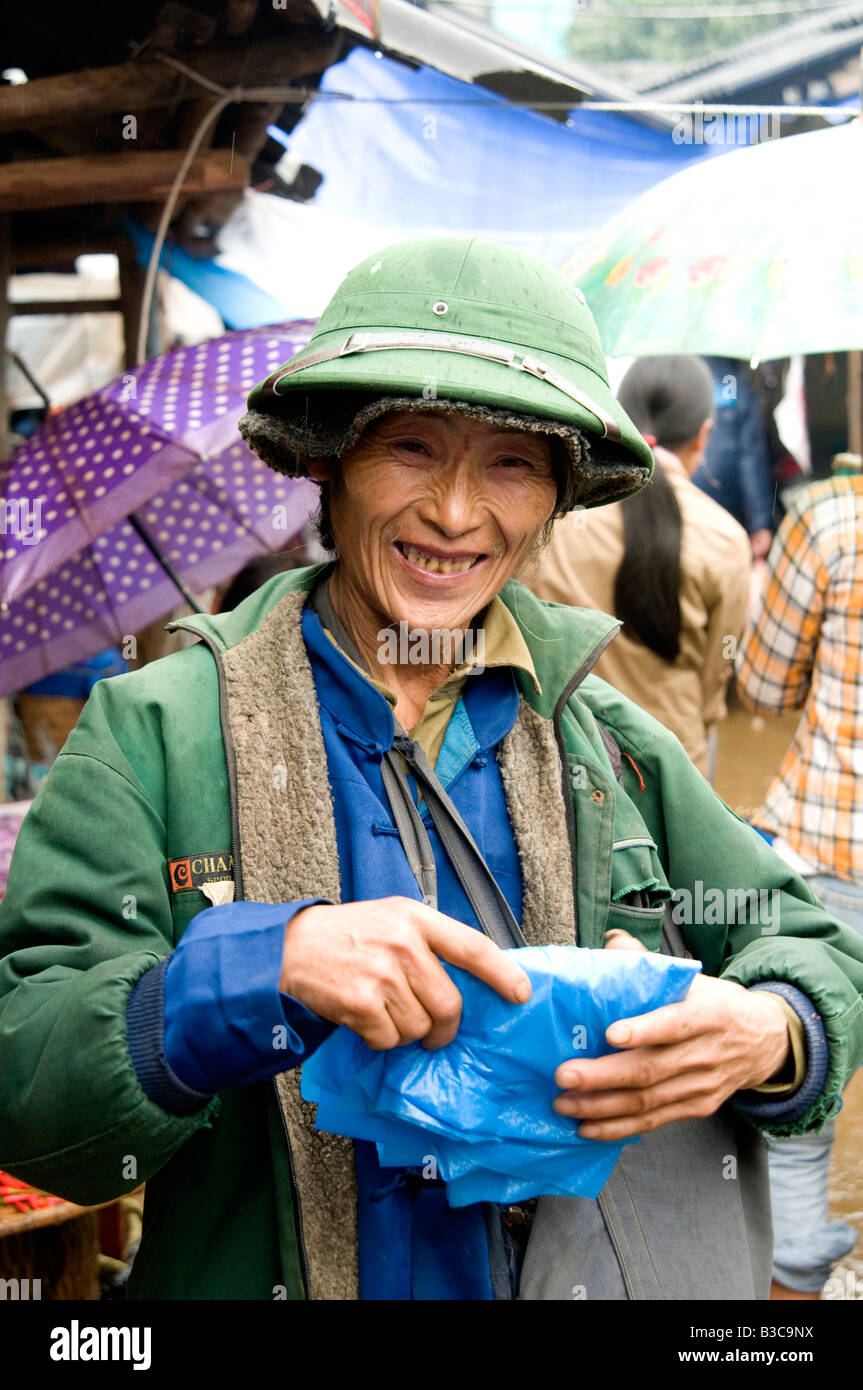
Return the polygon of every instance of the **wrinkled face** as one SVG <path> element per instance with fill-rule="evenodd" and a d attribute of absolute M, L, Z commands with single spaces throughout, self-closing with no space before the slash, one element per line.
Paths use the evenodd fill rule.
<path fill-rule="evenodd" d="M 339 592 L 348 595 L 355 615 L 378 626 L 404 621 L 412 628 L 462 629 L 491 600 L 531 551 L 554 508 L 557 494 L 548 436 L 504 429 L 464 415 L 396 410 L 371 423 L 358 443 L 341 457 L 341 483 L 332 490 L 330 502 L 333 531 L 339 551 Z M 329 476 L 327 463 L 313 462 L 308 470 L 319 481 Z"/>

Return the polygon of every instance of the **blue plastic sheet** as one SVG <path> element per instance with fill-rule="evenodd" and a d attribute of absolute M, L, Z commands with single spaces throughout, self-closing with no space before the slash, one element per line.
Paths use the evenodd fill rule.
<path fill-rule="evenodd" d="M 375 1052 L 347 1027 L 338 1028 L 302 1067 L 302 1096 L 317 1103 L 317 1129 L 375 1142 L 382 1167 L 417 1167 L 446 1181 L 448 1202 L 455 1207 L 481 1201 L 513 1202 L 540 1195 L 598 1196 L 625 1143 L 579 1138 L 576 1120 L 556 1114 L 551 1104 L 559 1092 L 552 1077 L 560 1062 L 576 1057 L 595 1057 L 616 1051 L 605 1042 L 605 1030 L 618 1019 L 634 1016 L 683 999 L 701 963 L 649 953 L 548 946 L 523 948 L 512 953 L 531 979 L 533 993 L 528 1003 L 514 1006 L 467 972 L 446 966 L 463 997 L 463 1015 L 456 1038 L 445 1048 L 430 1050 L 417 1043 Z"/>

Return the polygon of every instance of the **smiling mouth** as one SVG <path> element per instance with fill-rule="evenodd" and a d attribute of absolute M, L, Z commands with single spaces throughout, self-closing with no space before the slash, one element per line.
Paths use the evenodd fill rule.
<path fill-rule="evenodd" d="M 450 555 L 421 548 L 406 542 L 396 541 L 395 545 L 407 561 L 430 573 L 437 573 L 447 575 L 465 573 L 486 558 L 485 554 Z"/>

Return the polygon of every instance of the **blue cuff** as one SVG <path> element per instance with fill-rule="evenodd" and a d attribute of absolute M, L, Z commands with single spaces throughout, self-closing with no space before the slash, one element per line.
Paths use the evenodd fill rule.
<path fill-rule="evenodd" d="M 326 900 L 317 898 L 279 905 L 242 902 L 207 909 L 193 919 L 171 956 L 143 976 L 132 991 L 127 1009 L 127 1033 L 133 1064 L 146 1095 L 171 1113 L 185 1113 L 201 1106 L 220 1090 L 265 1079 L 302 1062 L 336 1026 L 318 1017 L 298 1001 L 278 990 L 286 924 L 303 908 Z"/>
<path fill-rule="evenodd" d="M 800 990 L 784 981 L 764 981 L 750 987 L 778 994 L 791 1006 L 800 1018 L 803 1026 L 807 1057 L 807 1070 L 802 1083 L 792 1095 L 777 1100 L 749 1091 L 739 1092 L 733 1101 L 738 1109 L 759 1123 L 790 1124 L 799 1120 L 821 1095 L 827 1075 L 829 1063 L 829 1050 L 822 1020 L 810 998 Z"/>

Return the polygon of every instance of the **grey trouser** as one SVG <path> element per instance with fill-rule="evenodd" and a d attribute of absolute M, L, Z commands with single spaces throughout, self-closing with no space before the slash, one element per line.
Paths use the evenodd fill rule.
<path fill-rule="evenodd" d="M 772 1234 L 766 1148 L 761 1136 L 727 1104 L 715 1116 L 666 1125 L 626 1147 L 598 1199 L 546 1197 L 539 1200 L 522 1268 L 518 1297 L 525 1300 L 756 1300 L 769 1298 L 772 1254 Z"/>
<path fill-rule="evenodd" d="M 521 1272 L 518 1297 L 527 1300 L 768 1300 L 770 1291 L 773 1240 L 766 1141 L 762 1136 L 727 1103 L 713 1116 L 663 1126 L 625 1148 L 598 1199 L 540 1197 Z M 662 953 L 689 956 L 679 929 L 666 910 Z"/>

